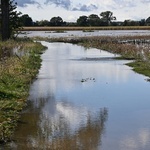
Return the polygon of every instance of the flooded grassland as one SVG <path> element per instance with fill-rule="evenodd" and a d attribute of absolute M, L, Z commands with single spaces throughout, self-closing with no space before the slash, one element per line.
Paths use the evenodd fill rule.
<path fill-rule="evenodd" d="M 15 149 L 49 149 L 54 150 L 58 149 L 63 150 L 68 150 L 72 149 L 76 150 L 81 149 L 92 150 L 114 150 L 118 149 L 125 150 L 127 149 L 132 150 L 140 150 L 142 149 L 149 150 L 150 144 L 148 140 L 150 136 L 149 119 L 150 102 L 149 99 L 150 95 L 149 90 L 150 87 L 149 82 L 145 81 L 145 76 L 137 74 L 129 67 L 123 64 L 125 64 L 134 60 L 115 59 L 118 55 L 94 48 L 87 48 L 77 45 L 58 42 L 53 43 L 43 42 L 41 43 L 49 48 L 46 51 L 42 56 L 42 65 L 36 80 L 31 86 L 30 91 L 28 107 L 22 114 L 22 122 L 18 127 L 16 133 L 15 131 L 14 140 L 10 146 Z"/>
<path fill-rule="evenodd" d="M 133 70 L 141 74 L 143 74 L 149 77 L 150 77 L 150 36 L 133 36 L 127 37 L 129 36 L 125 36 L 123 37 L 118 37 L 114 38 L 110 37 L 100 38 L 97 37 L 88 39 L 83 44 L 84 46 L 91 47 L 99 48 L 105 50 L 106 50 L 112 53 L 121 55 L 121 58 L 124 59 L 131 60 L 135 60 L 132 62 L 127 64 L 132 67 L 133 67 Z"/>
<path fill-rule="evenodd" d="M 81 45 L 87 48 L 95 48 L 105 50 L 111 53 L 120 55 L 118 59 L 135 60 L 132 62 L 127 64 L 132 67 L 133 67 L 133 70 L 141 74 L 143 74 L 149 77 L 150 77 L 150 35 L 137 35 L 131 36 L 133 35 L 123 36 L 111 36 L 107 35 L 109 36 L 95 36 L 91 37 L 91 36 L 82 37 L 66 38 L 68 37 L 58 38 L 46 38 L 47 41 L 56 41 L 73 43 Z"/>
<path fill-rule="evenodd" d="M 149 91 L 150 85 L 145 76 L 137 74 L 129 67 L 124 64 L 128 63 L 133 64 L 136 71 L 150 77 L 149 52 L 149 45 L 150 39 L 149 35 L 133 35 L 128 36 L 105 36 L 67 37 L 56 38 L 44 37 L 34 37 L 34 40 L 43 40 L 49 42 L 40 42 L 48 48 L 45 53 L 41 55 L 42 62 L 38 75 L 35 81 L 31 84 L 28 99 L 28 106 L 26 110 L 22 111 L 22 114 L 19 125 L 13 137 L 13 141 L 7 146 L 1 148 L 10 149 L 35 149 L 68 150 L 72 149 L 77 150 L 96 150 L 114 150 L 118 149 L 125 150 L 142 150 L 140 149 L 149 150 L 150 146 L 149 138 L 150 138 L 149 118 L 150 104 L 149 98 L 150 96 Z M 6 100 L 5 108 L 0 109 L 1 116 L 9 116 L 4 118 L 8 124 L 12 123 L 15 115 L 10 113 L 19 105 L 22 98 L 19 94 L 24 92 L 23 85 L 13 84 L 17 78 L 13 76 L 12 81 L 6 86 L 1 78 L 1 86 L 5 86 L 5 88 L 0 88 L 6 98 L 1 99 L 2 105 Z M 17 76 L 21 82 L 22 74 L 28 75 L 28 69 L 21 69 L 19 64 L 19 68 L 14 68 L 7 71 L 7 79 L 11 77 L 11 70 L 17 70 Z M 11 105 L 13 97 L 8 100 L 9 96 L 16 96 L 20 100 Z M 24 62 L 22 56 L 14 55 L 18 62 Z M 31 55 L 32 61 L 28 64 L 33 64 L 38 61 Z M 10 85 L 15 85 L 18 89 L 15 91 Z M 10 68 L 15 65 L 5 65 Z M 35 56 L 39 56 L 40 51 Z M 37 47 L 33 50 L 37 51 Z M 14 61 L 9 64 L 14 64 Z M 5 120 L 0 120 L 1 122 Z"/>

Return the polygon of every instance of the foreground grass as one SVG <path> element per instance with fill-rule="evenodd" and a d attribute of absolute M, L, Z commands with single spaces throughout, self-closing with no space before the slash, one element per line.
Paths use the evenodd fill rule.
<path fill-rule="evenodd" d="M 41 61 L 40 56 L 41 52 L 45 49 L 40 43 L 35 43 L 29 40 L 20 40 L 18 41 L 13 41 L 1 42 L 0 45 L 1 52 L 0 53 L 1 58 L 0 65 L 0 143 L 6 142 L 10 140 L 13 133 L 17 125 L 20 115 L 20 113 L 25 106 L 29 91 L 29 89 L 30 85 L 38 72 L 38 70 L 40 66 Z M 12 55 L 12 49 L 17 49 L 17 54 Z"/>

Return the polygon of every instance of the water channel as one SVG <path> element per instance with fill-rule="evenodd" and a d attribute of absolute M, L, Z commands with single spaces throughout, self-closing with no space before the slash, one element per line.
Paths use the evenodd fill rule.
<path fill-rule="evenodd" d="M 46 51 L 42 56 L 42 65 L 37 78 L 31 86 L 28 105 L 28 109 L 23 112 L 22 120 L 15 134 L 15 141 L 11 143 L 12 149 L 25 150 L 29 149 L 70 150 L 150 150 L 150 144 L 150 83 L 145 80 L 145 76 L 137 74 L 129 67 L 124 64 L 129 61 L 114 59 L 115 55 L 104 51 L 92 48 L 86 50 L 84 47 L 76 45 L 63 43 L 51 43 L 43 42 L 41 43 L 49 48 Z"/>

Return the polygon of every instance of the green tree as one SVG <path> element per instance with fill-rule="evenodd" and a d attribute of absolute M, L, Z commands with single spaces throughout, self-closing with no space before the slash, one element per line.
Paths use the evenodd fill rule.
<path fill-rule="evenodd" d="M 22 25 L 20 19 L 20 15 L 23 13 L 19 12 L 16 11 L 17 5 L 18 4 L 13 1 L 15 0 L 10 0 L 9 5 L 9 24 L 10 36 L 15 37 L 13 36 L 17 33 L 17 29 L 19 29 Z"/>
<path fill-rule="evenodd" d="M 33 24 L 33 22 L 31 16 L 30 18 L 28 14 L 25 14 L 21 16 L 20 19 L 22 26 L 32 26 Z"/>
<path fill-rule="evenodd" d="M 88 17 L 86 16 L 80 16 L 77 20 L 77 25 L 80 26 L 88 26 Z"/>
<path fill-rule="evenodd" d="M 91 14 L 88 18 L 88 22 L 90 26 L 99 26 L 101 21 L 99 16 L 95 14 Z"/>
<path fill-rule="evenodd" d="M 114 14 L 110 11 L 106 11 L 104 12 L 103 12 L 99 15 L 103 18 L 101 18 L 102 21 L 107 23 L 107 25 L 111 25 L 112 20 L 116 20 L 116 17 L 112 15 Z"/>
<path fill-rule="evenodd" d="M 139 22 L 140 27 L 141 26 L 144 26 L 146 22 L 145 19 L 141 19 Z"/>
<path fill-rule="evenodd" d="M 129 20 L 125 20 L 123 23 L 124 26 L 139 26 L 140 25 L 139 21 Z"/>
<path fill-rule="evenodd" d="M 20 23 L 19 15 L 21 14 L 19 11 L 19 13 L 16 11 L 15 11 L 17 3 L 14 2 L 14 0 L 1 0 L 0 9 L 0 14 L 1 18 L 0 16 L 1 28 L 1 36 L 2 40 L 6 40 L 10 38 L 14 33 L 15 30 L 20 27 L 21 24 Z"/>
<path fill-rule="evenodd" d="M 35 23 L 39 26 L 49 26 L 50 24 L 51 23 L 47 20 L 42 20 Z"/>
<path fill-rule="evenodd" d="M 59 17 L 52 17 L 50 21 L 50 25 L 53 26 L 62 26 L 63 24 L 63 19 L 62 18 L 58 16 Z"/>
<path fill-rule="evenodd" d="M 146 25 L 150 25 L 150 18 L 149 16 L 146 20 Z"/>

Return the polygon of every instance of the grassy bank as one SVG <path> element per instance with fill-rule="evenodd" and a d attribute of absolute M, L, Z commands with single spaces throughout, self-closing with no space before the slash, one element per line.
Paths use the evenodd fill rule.
<path fill-rule="evenodd" d="M 6 142 L 10 140 L 13 133 L 17 125 L 20 115 L 20 113 L 25 106 L 29 91 L 29 89 L 30 85 L 37 74 L 40 66 L 41 61 L 40 56 L 41 52 L 45 49 L 40 43 L 35 43 L 29 40 L 16 40 L 18 41 L 14 41 L 0 42 L 0 50 L 1 48 L 0 55 L 1 60 L 0 63 L 0 143 Z"/>
<path fill-rule="evenodd" d="M 98 27 L 79 27 L 75 26 L 77 27 L 23 27 L 23 29 L 21 30 L 26 31 L 65 31 L 80 30 L 86 31 L 99 30 L 150 30 L 150 26 L 114 26 Z"/>

